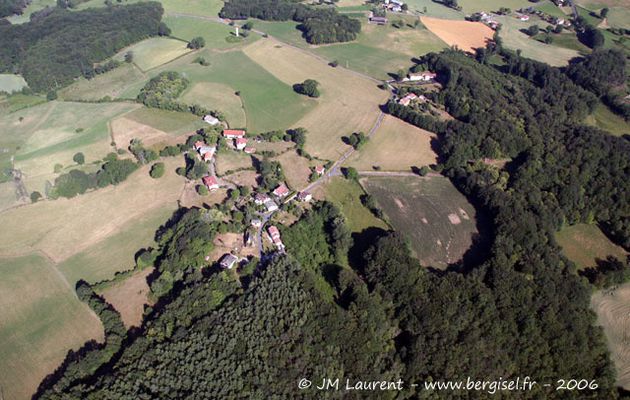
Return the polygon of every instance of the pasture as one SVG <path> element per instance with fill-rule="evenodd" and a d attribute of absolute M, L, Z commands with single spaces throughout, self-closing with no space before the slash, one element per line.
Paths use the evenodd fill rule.
<path fill-rule="evenodd" d="M 494 34 L 493 30 L 480 22 L 458 21 L 441 19 L 429 17 L 422 17 L 421 21 L 430 31 L 450 46 L 456 46 L 465 51 L 474 51 L 474 49 L 481 47 L 485 47 L 488 41 L 492 40 Z"/>
<path fill-rule="evenodd" d="M 346 69 L 329 67 L 326 62 L 304 51 L 283 44 L 271 39 L 255 42 L 244 49 L 245 54 L 288 86 L 309 79 L 314 79 L 320 83 L 321 97 L 309 101 L 314 107 L 292 126 L 305 127 L 308 131 L 305 148 L 308 153 L 324 159 L 335 159 L 346 149 L 346 145 L 341 141 L 341 137 L 356 131 L 369 131 L 379 115 L 378 105 L 384 103 L 388 93 L 377 88 L 377 82 L 357 75 Z"/>
<path fill-rule="evenodd" d="M 0 115 L 10 113 L 45 102 L 46 101 L 44 97 L 36 95 L 25 95 L 20 93 L 16 93 L 10 96 L 4 96 L 0 95 Z"/>
<path fill-rule="evenodd" d="M 462 7 L 462 11 L 466 14 L 471 14 L 475 12 L 485 11 L 486 12 L 497 11 L 501 7 L 506 7 L 515 10 L 521 8 L 527 8 L 533 4 L 527 0 L 503 0 L 499 1 L 493 0 L 461 0 L 457 3 Z M 542 0 L 546 2 L 548 0 Z"/>
<path fill-rule="evenodd" d="M 205 48 L 210 49 L 224 49 L 242 46 L 260 39 L 260 36 L 256 34 L 251 34 L 246 38 L 239 42 L 227 42 L 226 37 L 233 35 L 234 31 L 233 27 L 214 21 L 210 21 L 192 16 L 186 16 L 179 14 L 165 16 L 163 20 L 172 31 L 172 36 L 189 42 L 192 38 L 200 36 L 205 39 Z"/>
<path fill-rule="evenodd" d="M 208 126 L 202 119 L 202 118 L 189 113 L 164 110 L 151 108 L 141 107 L 126 115 L 125 118 L 140 124 L 145 125 L 163 132 L 165 132 L 172 136 L 178 136 L 187 133 L 191 133 L 200 128 Z"/>
<path fill-rule="evenodd" d="M 630 389 L 630 347 L 628 343 L 630 327 L 630 283 L 626 283 L 616 288 L 600 290 L 594 293 L 591 298 L 591 307 L 597 316 L 597 324 L 602 327 L 605 335 L 608 348 L 610 352 L 610 357 L 614 364 L 616 372 L 616 384 L 627 390 Z"/>
<path fill-rule="evenodd" d="M 346 222 L 350 230 L 357 233 L 371 227 L 378 227 L 386 230 L 389 229 L 388 225 L 383 221 L 372 214 L 361 202 L 361 196 L 366 194 L 359 184 L 341 177 L 335 177 L 328 180 L 324 186 L 319 186 L 313 193 L 314 197 L 318 199 L 325 199 L 335 204 L 342 212 L 346 219 Z"/>
<path fill-rule="evenodd" d="M 126 53 L 133 52 L 133 62 L 141 71 L 145 72 L 161 65 L 169 62 L 190 52 L 191 50 L 187 48 L 187 43 L 183 41 L 161 37 L 147 39 L 121 50 L 114 58 L 119 60 L 123 60 Z"/>
<path fill-rule="evenodd" d="M 577 225 L 566 227 L 557 232 L 555 236 L 556 240 L 562 249 L 563 253 L 567 258 L 575 263 L 578 269 L 582 269 L 596 266 L 596 260 L 605 258 L 610 255 L 614 256 L 624 261 L 628 253 L 624 249 L 610 241 L 596 225 L 582 224 Z"/>
<path fill-rule="evenodd" d="M 510 16 L 500 16 L 496 18 L 502 25 L 500 36 L 503 40 L 505 46 L 513 50 L 521 50 L 524 57 L 530 58 L 547 63 L 553 66 L 563 66 L 567 65 L 569 60 L 580 55 L 578 51 L 549 44 L 542 43 L 529 37 L 528 35 L 519 30 L 528 28 L 533 22 L 521 22 Z M 541 24 L 542 28 L 547 24 Z"/>
<path fill-rule="evenodd" d="M 0 92 L 12 93 L 22 90 L 22 88 L 27 87 L 27 83 L 22 76 L 11 74 L 0 74 Z"/>
<path fill-rule="evenodd" d="M 69 350 L 79 348 L 90 339 L 103 340 L 102 326 L 97 316 L 83 303 L 77 299 L 74 289 L 56 269 L 54 265 L 43 256 L 34 253 L 18 257 L 0 258 L 0 339 L 0 387 L 3 398 L 7 400 L 29 400 L 43 378 L 59 366 Z"/>
<path fill-rule="evenodd" d="M 221 151 L 215 156 L 216 160 L 216 170 L 217 174 L 222 175 L 227 173 L 231 171 L 241 170 L 242 169 L 253 168 L 252 156 L 240 151 Z"/>
<path fill-rule="evenodd" d="M 188 104 L 197 104 L 211 110 L 218 110 L 223 113 L 230 127 L 235 128 L 243 128 L 247 126 L 246 114 L 240 97 L 236 95 L 232 88 L 224 84 L 208 82 L 200 82 L 195 84 L 182 95 L 181 100 Z"/>
<path fill-rule="evenodd" d="M 192 82 L 193 86 L 201 82 L 222 84 L 227 91 L 229 87 L 232 93 L 239 91 L 247 119 L 247 129 L 251 132 L 264 132 L 277 129 L 286 129 L 292 126 L 315 105 L 314 101 L 308 99 L 294 92 L 291 86 L 283 82 L 264 69 L 241 51 L 216 52 L 208 50 L 181 58 L 166 66 L 155 70 L 155 73 L 168 70 L 175 70 L 184 74 Z M 205 57 L 212 65 L 203 66 L 191 62 L 199 55 Z M 231 99 L 227 99 L 225 106 L 221 102 L 214 105 L 219 110 L 230 108 Z M 253 44 L 265 42 L 261 40 Z"/>
<path fill-rule="evenodd" d="M 150 288 L 147 283 L 147 276 L 153 272 L 153 268 L 147 268 L 136 272 L 122 281 L 113 284 L 102 290 L 99 294 L 103 296 L 107 302 L 113 306 L 121 315 L 123 322 L 127 328 L 136 327 L 141 325 L 145 305 L 150 304 L 149 297 Z"/>
<path fill-rule="evenodd" d="M 114 99 L 123 97 L 122 95 L 128 87 L 144 79 L 144 75 L 135 65 L 126 63 L 115 69 L 99 75 L 89 80 L 82 78 L 78 79 L 72 84 L 64 88 L 58 92 L 60 98 L 66 100 L 99 100 L 108 97 Z"/>
<path fill-rule="evenodd" d="M 444 19 L 463 20 L 465 15 L 464 12 L 447 7 L 440 3 L 430 0 L 408 0 L 407 3 L 411 11 L 414 11 L 419 14 Z"/>
<path fill-rule="evenodd" d="M 222 0 L 160 0 L 160 1 L 164 7 L 167 14 L 175 13 L 196 15 L 201 16 L 217 16 L 223 5 Z"/>
<path fill-rule="evenodd" d="M 316 165 L 317 161 L 310 161 L 303 157 L 299 156 L 295 150 L 290 150 L 273 159 L 279 161 L 282 166 L 282 169 L 286 178 L 287 185 L 296 191 L 307 186 L 309 182 L 309 177 L 311 173 L 310 167 Z"/>
<path fill-rule="evenodd" d="M 604 104 L 600 103 L 596 107 L 593 113 L 586 118 L 586 123 L 604 130 L 615 136 L 621 136 L 630 134 L 630 124 L 621 117 L 613 112 Z"/>
<path fill-rule="evenodd" d="M 378 204 L 393 227 L 409 239 L 411 248 L 424 267 L 445 268 L 450 264 L 456 263 L 472 245 L 473 237 L 477 232 L 475 210 L 466 199 L 451 183 L 448 179 L 441 177 L 422 178 L 418 177 L 369 177 L 360 180 L 367 192 L 374 196 Z"/>
<path fill-rule="evenodd" d="M 386 171 L 409 171 L 411 167 L 418 167 L 436 163 L 438 155 L 433 151 L 431 142 L 437 139 L 433 133 L 423 130 L 394 117 L 387 115 L 378 129 L 370 138 L 368 142 L 358 151 L 353 153 L 344 164 L 360 170 L 371 170 L 375 165 Z"/>

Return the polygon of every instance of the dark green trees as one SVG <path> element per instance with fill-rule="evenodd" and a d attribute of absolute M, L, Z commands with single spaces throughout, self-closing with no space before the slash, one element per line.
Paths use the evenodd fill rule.
<path fill-rule="evenodd" d="M 187 47 L 191 49 L 199 49 L 205 47 L 205 39 L 202 37 L 195 37 L 188 43 Z"/>
<path fill-rule="evenodd" d="M 319 84 L 316 80 L 308 79 L 303 82 L 293 85 L 293 89 L 298 93 L 311 97 L 316 98 L 320 96 L 320 93 L 318 89 Z"/>

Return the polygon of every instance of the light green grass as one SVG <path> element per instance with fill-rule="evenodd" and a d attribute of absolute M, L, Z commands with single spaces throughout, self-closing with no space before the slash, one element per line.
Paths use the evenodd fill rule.
<path fill-rule="evenodd" d="M 251 34 L 246 38 L 240 42 L 228 42 L 225 38 L 233 34 L 234 28 L 230 26 L 215 22 L 193 17 L 177 16 L 169 16 L 164 18 L 164 22 L 171 28 L 173 37 L 188 41 L 195 37 L 202 36 L 205 40 L 205 47 L 211 49 L 219 49 L 232 48 L 245 45 L 261 38 L 258 34 Z"/>
<path fill-rule="evenodd" d="M 459 260 L 472 244 L 472 237 L 476 232 L 475 211 L 465 198 L 451 183 L 448 179 L 441 177 L 424 178 L 414 177 L 371 177 L 360 180 L 364 187 L 373 196 L 393 227 L 409 239 L 410 245 L 423 266 L 443 268 Z"/>
<path fill-rule="evenodd" d="M 0 333 L 0 385 L 4 399 L 30 399 L 42 379 L 57 368 L 64 358 L 68 350 L 77 349 L 86 341 L 93 338 L 102 341 L 102 327 L 97 317 L 90 311 L 88 307 L 77 299 L 73 289 L 45 258 L 38 255 L 31 255 L 17 258 L 0 258 Z"/>
<path fill-rule="evenodd" d="M 21 24 L 29 22 L 31 13 L 44 9 L 47 5 L 52 7 L 56 5 L 56 0 L 32 0 L 28 6 L 24 10 L 23 14 L 19 15 L 11 16 L 6 19 L 13 24 Z"/>
<path fill-rule="evenodd" d="M 0 115 L 7 113 L 10 113 L 29 107 L 42 103 L 46 101 L 43 97 L 34 95 L 24 95 L 20 93 L 17 93 L 10 96 L 0 96 Z"/>
<path fill-rule="evenodd" d="M 202 16 L 217 16 L 220 10 L 223 6 L 223 2 L 220 0 L 160 0 L 165 9 L 166 13 L 173 13 L 192 14 Z"/>
<path fill-rule="evenodd" d="M 560 34 L 552 34 L 553 41 L 552 45 L 555 46 L 573 50 L 577 51 L 581 54 L 585 55 L 590 54 L 591 50 L 590 48 L 580 42 L 574 32 L 569 32 L 565 31 Z"/>
<path fill-rule="evenodd" d="M 554 16 L 560 18 L 568 19 L 569 17 L 558 7 L 554 4 L 550 2 L 545 1 L 537 4 L 534 7 L 539 10 L 549 15 Z"/>
<path fill-rule="evenodd" d="M 409 0 L 405 2 L 408 4 L 410 10 L 416 12 L 420 13 L 425 16 L 433 17 L 437 18 L 450 19 L 463 20 L 466 14 L 462 11 L 458 11 L 451 8 L 445 6 L 432 0 Z M 427 12 L 425 14 L 424 12 L 425 7 Z"/>
<path fill-rule="evenodd" d="M 147 125 L 175 136 L 188 132 L 192 132 L 201 127 L 207 126 L 201 118 L 189 113 L 170 111 L 143 107 L 125 115 L 125 117 L 137 122 Z"/>
<path fill-rule="evenodd" d="M 194 85 L 183 94 L 181 100 L 188 104 L 198 104 L 212 110 L 218 110 L 223 113 L 230 127 L 247 127 L 246 115 L 240 97 L 236 95 L 232 88 L 224 84 L 204 82 L 201 82 Z"/>
<path fill-rule="evenodd" d="M 533 4 L 527 0 L 461 0 L 457 3 L 462 7 L 462 11 L 467 14 L 483 11 L 487 12 L 496 11 L 503 6 L 514 10 L 525 7 L 529 7 Z"/>
<path fill-rule="evenodd" d="M 133 63 L 142 71 L 147 71 L 169 62 L 191 51 L 187 47 L 187 43 L 182 41 L 168 38 L 159 37 L 147 39 L 124 49 L 115 56 L 115 59 L 122 60 L 127 52 L 133 52 Z"/>
<path fill-rule="evenodd" d="M 89 8 L 101 8 L 106 6 L 105 0 L 89 0 L 79 4 L 74 10 L 83 10 Z M 145 0 L 113 0 L 114 4 L 122 4 L 126 5 L 140 2 Z"/>
<path fill-rule="evenodd" d="M 344 178 L 337 177 L 332 179 L 324 188 L 326 200 L 330 201 L 339 207 L 345 217 L 349 229 L 353 232 L 360 232 L 371 227 L 376 227 L 384 229 L 389 229 L 388 225 L 382 220 L 377 218 L 366 208 L 362 204 L 360 198 L 365 193 L 359 184 Z"/>
<path fill-rule="evenodd" d="M 552 44 L 544 44 L 532 38 L 519 30 L 526 29 L 535 22 L 523 22 L 509 16 L 504 16 L 496 18 L 503 25 L 500 34 L 506 47 L 513 50 L 522 50 L 522 56 L 547 63 L 553 66 L 566 66 L 569 60 L 580 55 L 576 50 L 559 47 Z M 543 28 L 547 24 L 538 24 Z"/>
<path fill-rule="evenodd" d="M 144 79 L 144 75 L 138 68 L 131 64 L 125 64 L 117 68 L 104 74 L 99 75 L 89 80 L 81 78 L 69 86 L 59 91 L 59 97 L 65 100 L 99 100 L 107 96 L 111 98 L 120 98 L 123 93 L 131 86 Z"/>
<path fill-rule="evenodd" d="M 4 92 L 9 93 L 21 91 L 23 87 L 27 87 L 27 83 L 22 76 L 11 74 L 0 74 L 0 92 Z"/>
<path fill-rule="evenodd" d="M 602 19 L 596 16 L 591 15 L 593 11 L 586 8 L 578 5 L 576 8 L 578 12 L 578 14 L 584 18 L 588 24 L 595 26 L 599 25 L 602 21 Z"/>
<path fill-rule="evenodd" d="M 612 27 L 630 29 L 630 9 L 627 7 L 611 7 L 607 19 L 608 25 Z"/>
<path fill-rule="evenodd" d="M 575 263 L 579 269 L 582 269 L 596 266 L 596 259 L 603 259 L 610 255 L 617 257 L 621 260 L 625 260 L 627 253 L 624 249 L 616 245 L 609 240 L 596 225 L 580 224 L 564 228 L 556 233 L 556 239 L 558 243 L 562 248 L 565 256 Z"/>
<path fill-rule="evenodd" d="M 608 132 L 615 136 L 630 135 L 630 124 L 621 117 L 613 112 L 605 105 L 600 103 L 595 109 L 595 110 L 586 120 L 587 124 L 595 126 Z"/>
<path fill-rule="evenodd" d="M 58 267 L 72 285 L 81 278 L 91 283 L 113 278 L 116 272 L 132 269 L 135 264 L 135 254 L 139 249 L 154 246 L 154 236 L 156 231 L 171 215 L 174 207 L 166 207 L 153 210 L 135 219 L 130 220 L 116 233 L 62 262 Z"/>

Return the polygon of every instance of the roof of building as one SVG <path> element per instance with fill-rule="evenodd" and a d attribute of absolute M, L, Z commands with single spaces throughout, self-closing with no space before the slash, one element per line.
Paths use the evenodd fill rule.
<path fill-rule="evenodd" d="M 321 174 L 325 171 L 325 167 L 320 165 L 315 167 L 315 171 L 319 174 Z"/>
<path fill-rule="evenodd" d="M 278 186 L 278 187 L 274 189 L 273 193 L 277 196 L 286 196 L 289 192 L 289 190 L 285 183 L 283 183 Z"/>
<path fill-rule="evenodd" d="M 238 261 L 238 257 L 232 254 L 228 253 L 223 256 L 220 261 L 220 265 L 225 268 L 230 268 L 234 263 Z"/>
<path fill-rule="evenodd" d="M 245 147 L 244 150 L 245 153 L 252 154 L 256 152 L 256 148 L 252 147 Z"/>
<path fill-rule="evenodd" d="M 236 145 L 246 144 L 248 140 L 246 138 L 242 138 L 240 137 L 235 139 Z"/>
<path fill-rule="evenodd" d="M 254 195 L 254 199 L 257 201 L 259 201 L 263 202 L 268 200 L 269 198 L 270 197 L 266 194 L 262 193 L 255 193 Z"/>
<path fill-rule="evenodd" d="M 298 197 L 298 200 L 303 201 L 308 200 L 306 199 L 312 198 L 312 194 L 308 192 L 300 192 L 297 197 Z"/>
<path fill-rule="evenodd" d="M 281 236 L 280 235 L 280 233 L 277 227 L 273 225 L 268 227 L 268 232 L 272 238 Z"/>
<path fill-rule="evenodd" d="M 227 129 L 223 130 L 223 136 L 226 137 L 241 137 L 245 136 L 245 131 L 243 130 L 236 130 L 230 129 Z"/>
<path fill-rule="evenodd" d="M 202 179 L 203 184 L 209 187 L 216 186 L 218 186 L 218 182 L 215 176 L 204 176 Z"/>
<path fill-rule="evenodd" d="M 203 141 L 197 140 L 199 141 L 197 141 L 193 144 L 193 148 L 196 149 L 198 149 L 206 145 L 205 144 Z"/>

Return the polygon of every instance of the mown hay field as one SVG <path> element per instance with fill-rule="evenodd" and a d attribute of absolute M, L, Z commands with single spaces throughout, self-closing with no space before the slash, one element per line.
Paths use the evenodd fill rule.
<path fill-rule="evenodd" d="M 193 16 L 189 16 L 179 14 L 175 15 L 168 15 L 163 20 L 172 31 L 171 35 L 176 38 L 188 41 L 195 37 L 203 37 L 205 41 L 205 49 L 223 49 L 241 47 L 261 38 L 258 34 L 251 34 L 245 38 L 241 36 L 242 40 L 238 41 L 229 41 L 225 39 L 234 35 L 235 29 L 231 26 L 219 23 L 216 21 L 210 21 Z"/>
<path fill-rule="evenodd" d="M 386 171 L 408 171 L 413 167 L 419 167 L 434 164 L 437 160 L 437 155 L 432 148 L 432 142 L 436 140 L 436 134 L 423 130 L 394 117 L 387 115 L 380 126 L 365 145 L 348 158 L 345 164 L 360 170 L 370 170 L 377 166 Z"/>
<path fill-rule="evenodd" d="M 467 200 L 452 184 L 448 179 L 441 177 L 395 177 L 376 177 L 362 178 L 361 182 L 367 192 L 373 195 L 392 227 L 408 238 L 412 249 L 422 265 L 427 267 L 442 268 L 459 261 L 472 244 L 474 236 L 477 232 L 475 210 Z"/>
<path fill-rule="evenodd" d="M 108 96 L 113 99 L 120 98 L 127 88 L 132 85 L 145 78 L 144 74 L 134 64 L 125 64 L 115 69 L 99 75 L 89 80 L 81 78 L 72 84 L 59 91 L 60 98 L 67 100 L 99 100 Z"/>
<path fill-rule="evenodd" d="M 114 58 L 120 60 L 124 59 L 125 54 L 129 52 L 133 52 L 133 62 L 141 71 L 145 72 L 152 69 L 169 62 L 191 51 L 187 46 L 186 42 L 179 40 L 161 37 L 145 39 L 120 51 Z"/>
<path fill-rule="evenodd" d="M 231 128 L 245 128 L 247 124 L 246 114 L 241 99 L 230 86 L 221 83 L 205 82 L 200 82 L 191 86 L 183 95 L 181 99 L 188 104 L 197 104 L 212 110 L 218 110 L 224 114 L 228 123 Z"/>
<path fill-rule="evenodd" d="M 18 257 L 0 258 L 0 339 L 0 386 L 3 399 L 24 400 L 30 399 L 43 378 L 54 371 L 61 363 L 70 349 L 78 350 L 88 339 L 103 340 L 103 329 L 100 321 L 87 305 L 79 301 L 75 294 L 74 289 L 55 268 L 54 264 L 41 255 L 35 253 Z M 34 219 L 32 224 L 38 223 Z"/>
<path fill-rule="evenodd" d="M 616 257 L 624 261 L 628 253 L 622 248 L 610 241 L 596 225 L 582 224 L 578 224 L 561 229 L 555 236 L 558 243 L 561 247 L 565 256 L 575 263 L 579 269 L 597 266 L 596 260 L 604 260 L 609 254 Z"/>
<path fill-rule="evenodd" d="M 147 268 L 136 272 L 122 281 L 113 284 L 102 290 L 99 294 L 103 296 L 107 302 L 113 306 L 121 315 L 123 322 L 127 328 L 136 327 L 141 325 L 145 305 L 150 304 L 149 295 L 150 289 L 147 282 L 147 277 L 153 272 L 154 268 Z"/>
<path fill-rule="evenodd" d="M 443 19 L 428 17 L 421 17 L 422 23 L 434 34 L 450 46 L 456 46 L 465 51 L 474 51 L 474 49 L 481 47 L 485 47 L 488 41 L 492 40 L 494 33 L 492 29 L 482 23 L 478 22 L 460 21 Z"/>
<path fill-rule="evenodd" d="M 328 66 L 326 62 L 304 51 L 280 43 L 271 39 L 257 41 L 244 49 L 245 54 L 287 85 L 292 85 L 308 79 L 314 79 L 320 83 L 321 97 L 311 101 L 316 104 L 305 116 L 294 124 L 308 129 L 305 148 L 310 154 L 325 159 L 337 159 L 346 148 L 340 137 L 356 131 L 369 131 L 377 119 L 379 112 L 378 105 L 383 103 L 387 98 L 387 92 L 378 89 L 376 82 L 357 75 L 347 70 Z"/>

